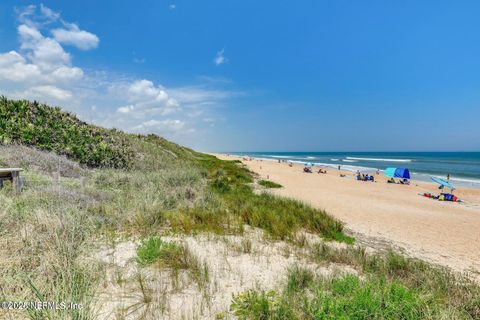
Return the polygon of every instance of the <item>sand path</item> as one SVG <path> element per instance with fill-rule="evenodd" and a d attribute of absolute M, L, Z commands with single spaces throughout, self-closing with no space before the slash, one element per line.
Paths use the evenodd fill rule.
<path fill-rule="evenodd" d="M 462 204 L 432 200 L 417 195 L 426 191 L 434 193 L 438 191 L 434 184 L 416 182 L 409 186 L 389 184 L 381 176 L 376 183 L 355 181 L 352 173 L 344 172 L 348 176 L 341 178 L 338 170 L 328 170 L 327 174 L 303 173 L 301 164 L 290 167 L 283 162 L 253 160 L 242 162 L 262 177 L 279 183 L 285 187 L 272 192 L 277 194 L 302 200 L 316 207 L 324 209 L 334 216 L 345 222 L 347 228 L 355 232 L 386 241 L 403 248 L 410 254 L 440 264 L 448 266 L 458 271 L 471 271 L 480 275 L 480 189 L 459 189 L 454 193 L 467 202 Z M 238 159 L 240 158 L 217 155 L 221 159 Z"/>

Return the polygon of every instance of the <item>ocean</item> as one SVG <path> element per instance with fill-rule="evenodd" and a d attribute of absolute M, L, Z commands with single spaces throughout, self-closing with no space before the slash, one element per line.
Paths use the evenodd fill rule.
<path fill-rule="evenodd" d="M 342 170 L 355 172 L 359 170 L 363 172 L 375 170 L 382 170 L 388 167 L 403 167 L 409 169 L 413 180 L 431 181 L 429 177 L 435 177 L 446 178 L 449 174 L 451 183 L 458 186 L 464 186 L 480 188 L 480 152 L 231 152 L 228 154 L 265 159 L 290 161 L 298 163 L 312 163 L 318 166 L 337 168 L 340 166 Z"/>

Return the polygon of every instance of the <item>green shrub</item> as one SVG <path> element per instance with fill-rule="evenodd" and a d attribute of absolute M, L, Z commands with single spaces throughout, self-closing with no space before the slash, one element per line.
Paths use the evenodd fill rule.
<path fill-rule="evenodd" d="M 30 146 L 64 155 L 88 166 L 97 167 L 130 168 L 133 163 L 134 154 L 128 143 L 125 134 L 114 129 L 109 130 L 85 123 L 72 114 L 46 105 L 24 100 L 9 100 L 2 96 L 0 100 L 0 144 L 20 144 Z"/>

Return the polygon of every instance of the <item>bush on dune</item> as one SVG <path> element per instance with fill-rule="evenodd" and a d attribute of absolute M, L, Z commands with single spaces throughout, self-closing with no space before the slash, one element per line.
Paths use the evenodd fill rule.
<path fill-rule="evenodd" d="M 125 134 L 113 129 L 106 129 L 91 125 L 79 120 L 75 115 L 63 111 L 59 108 L 54 108 L 41 104 L 24 100 L 9 100 L 2 96 L 0 100 L 0 144 L 7 144 L 15 143 L 30 146 L 64 155 L 88 166 L 97 167 L 130 168 L 133 162 L 134 155 L 125 138 Z"/>

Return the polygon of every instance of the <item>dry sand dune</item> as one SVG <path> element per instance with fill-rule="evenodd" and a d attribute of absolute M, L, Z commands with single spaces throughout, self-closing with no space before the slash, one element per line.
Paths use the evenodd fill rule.
<path fill-rule="evenodd" d="M 457 189 L 454 194 L 467 201 L 462 203 L 443 202 L 422 197 L 417 194 L 426 192 L 438 193 L 434 183 L 414 182 L 411 186 L 390 184 L 380 175 L 375 183 L 356 181 L 351 172 L 344 172 L 347 177 L 340 177 L 339 170 L 328 170 L 328 174 L 303 173 L 301 164 L 290 167 L 284 162 L 253 160 L 242 162 L 262 177 L 279 183 L 285 187 L 272 191 L 280 195 L 296 198 L 328 211 L 332 215 L 345 222 L 347 228 L 357 233 L 391 243 L 404 249 L 410 254 L 440 264 L 448 266 L 457 271 L 471 271 L 480 275 L 480 189 Z M 217 155 L 221 159 L 240 159 L 232 156 Z"/>

